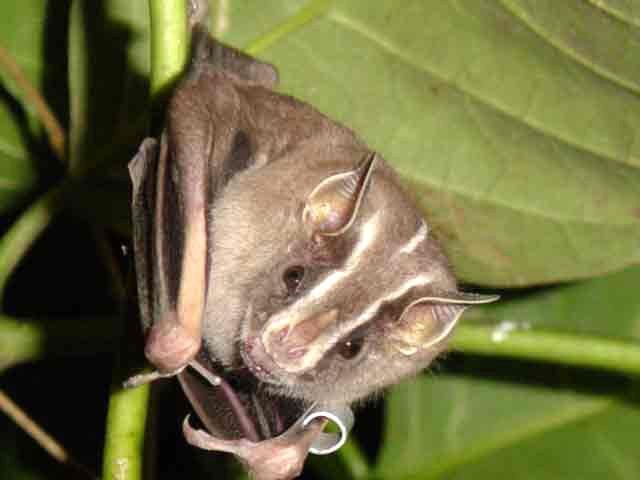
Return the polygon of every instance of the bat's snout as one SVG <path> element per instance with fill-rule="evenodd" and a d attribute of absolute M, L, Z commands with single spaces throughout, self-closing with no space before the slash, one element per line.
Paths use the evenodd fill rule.
<path fill-rule="evenodd" d="M 339 315 L 338 309 L 334 309 L 311 316 L 295 323 L 291 322 L 281 323 L 267 327 L 261 337 L 266 351 L 280 368 L 290 373 L 299 373 L 313 368 L 324 354 L 326 347 L 326 342 L 318 340 L 337 323 Z"/>

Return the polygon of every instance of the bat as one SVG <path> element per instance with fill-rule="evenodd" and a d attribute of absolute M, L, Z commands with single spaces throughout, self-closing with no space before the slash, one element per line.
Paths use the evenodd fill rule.
<path fill-rule="evenodd" d="M 198 447 L 234 453 L 258 479 L 289 479 L 299 474 L 309 450 L 320 440 L 327 416 L 345 417 L 349 405 L 424 369 L 444 350 L 461 313 L 470 305 L 492 302 L 498 298 L 459 291 L 451 268 L 430 227 L 389 164 L 346 127 L 330 119 L 306 103 L 274 91 L 278 77 L 276 69 L 215 40 L 197 24 L 193 27 L 192 65 L 172 96 L 160 139 L 146 138 L 129 166 L 133 187 L 132 214 L 140 312 L 146 333 L 145 355 L 157 371 L 132 378 L 129 385 L 176 375 L 206 430 L 196 428 L 186 418 L 182 428 L 188 442 Z"/>

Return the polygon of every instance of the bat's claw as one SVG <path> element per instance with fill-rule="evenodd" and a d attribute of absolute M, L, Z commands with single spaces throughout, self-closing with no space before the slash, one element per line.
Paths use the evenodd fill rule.
<path fill-rule="evenodd" d="M 151 372 L 141 373 L 133 376 L 129 378 L 123 382 L 123 388 L 132 388 L 147 384 L 155 381 L 159 379 L 168 378 L 172 377 L 180 373 L 186 367 L 182 367 L 177 370 L 172 372 L 163 373 L 159 371 L 155 370 Z"/>
<path fill-rule="evenodd" d="M 194 429 L 189 423 L 189 415 L 183 421 L 183 433 L 187 442 L 194 446 L 207 450 L 228 452 L 234 454 L 245 464 L 256 480 L 287 480 L 297 477 L 301 472 L 310 447 L 325 426 L 326 420 L 318 419 L 314 420 L 305 427 L 298 423 L 294 424 L 291 428 L 279 436 L 259 442 L 254 442 L 244 439 L 225 440 L 217 438 L 202 430 Z"/>

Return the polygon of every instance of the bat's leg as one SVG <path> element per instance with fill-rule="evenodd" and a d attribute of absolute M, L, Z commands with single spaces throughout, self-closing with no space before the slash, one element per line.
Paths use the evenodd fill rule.
<path fill-rule="evenodd" d="M 205 379 L 212 387 L 219 388 L 224 396 L 237 420 L 242 434 L 249 440 L 255 442 L 259 441 L 260 437 L 252 420 L 237 394 L 225 379 L 211 372 L 196 360 L 188 364 Z M 186 385 L 183 382 L 183 387 Z M 186 395 L 189 396 L 189 391 Z"/>
<path fill-rule="evenodd" d="M 325 426 L 327 420 L 317 419 L 304 427 L 298 422 L 280 436 L 259 442 L 253 442 L 247 439 L 227 440 L 217 438 L 202 430 L 191 427 L 188 415 L 183 422 L 183 433 L 187 442 L 194 446 L 207 450 L 228 452 L 238 457 L 248 468 L 256 480 L 286 480 L 294 478 L 300 474 L 311 445 Z"/>

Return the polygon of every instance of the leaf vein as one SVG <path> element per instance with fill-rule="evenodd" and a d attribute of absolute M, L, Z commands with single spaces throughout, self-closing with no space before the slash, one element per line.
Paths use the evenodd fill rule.
<path fill-rule="evenodd" d="M 516 212 L 545 219 L 559 224 L 560 227 L 567 223 L 587 225 L 598 227 L 607 226 L 605 227 L 627 228 L 637 226 L 638 222 L 613 222 L 608 219 L 604 221 L 600 219 L 591 219 L 584 217 L 572 217 L 558 215 L 557 210 L 542 211 L 538 209 L 512 202 L 502 201 L 497 196 L 490 199 L 484 198 L 479 194 L 474 194 L 470 192 L 454 188 L 451 183 L 441 184 L 414 172 L 409 176 L 401 172 L 401 175 L 406 182 L 417 186 L 426 185 L 430 188 L 446 191 L 459 196 L 470 199 L 477 203 L 481 202 Z"/>
<path fill-rule="evenodd" d="M 333 9 L 327 14 L 327 19 L 344 28 L 360 35 L 391 55 L 417 70 L 427 74 L 444 83 L 491 109 L 517 121 L 525 125 L 541 135 L 557 140 L 579 151 L 586 152 L 606 160 L 612 161 L 626 165 L 634 165 L 626 159 L 620 158 L 594 145 L 581 144 L 569 136 L 547 128 L 542 124 L 536 123 L 534 119 L 526 118 L 496 101 L 484 96 L 461 83 L 452 81 L 433 69 L 413 59 L 397 45 L 377 32 L 365 25 L 337 10 Z"/>
<path fill-rule="evenodd" d="M 519 10 L 507 0 L 499 0 L 499 3 L 510 13 L 546 43 L 558 51 L 578 64 L 584 67 L 598 76 L 636 95 L 640 94 L 640 87 L 620 76 L 599 65 L 584 55 L 581 54 L 570 46 L 563 42 L 561 38 L 556 38 L 550 31 L 546 30 L 540 25 L 534 22 L 532 18 Z"/>
<path fill-rule="evenodd" d="M 485 457 L 503 448 L 513 445 L 542 434 L 606 413 L 616 402 L 610 399 L 590 402 L 580 408 L 569 408 L 565 411 L 551 415 L 539 417 L 517 429 L 499 435 L 481 445 L 475 445 L 462 452 L 450 455 L 448 460 L 437 464 L 429 471 L 420 475 L 420 479 L 435 479 L 442 478 L 445 473 Z M 405 476 L 405 480 L 415 477 L 413 475 Z"/>
<path fill-rule="evenodd" d="M 640 19 L 633 17 L 627 18 L 623 13 L 611 6 L 606 3 L 608 2 L 601 0 L 587 0 L 591 5 L 617 20 L 633 27 L 640 27 Z"/>

